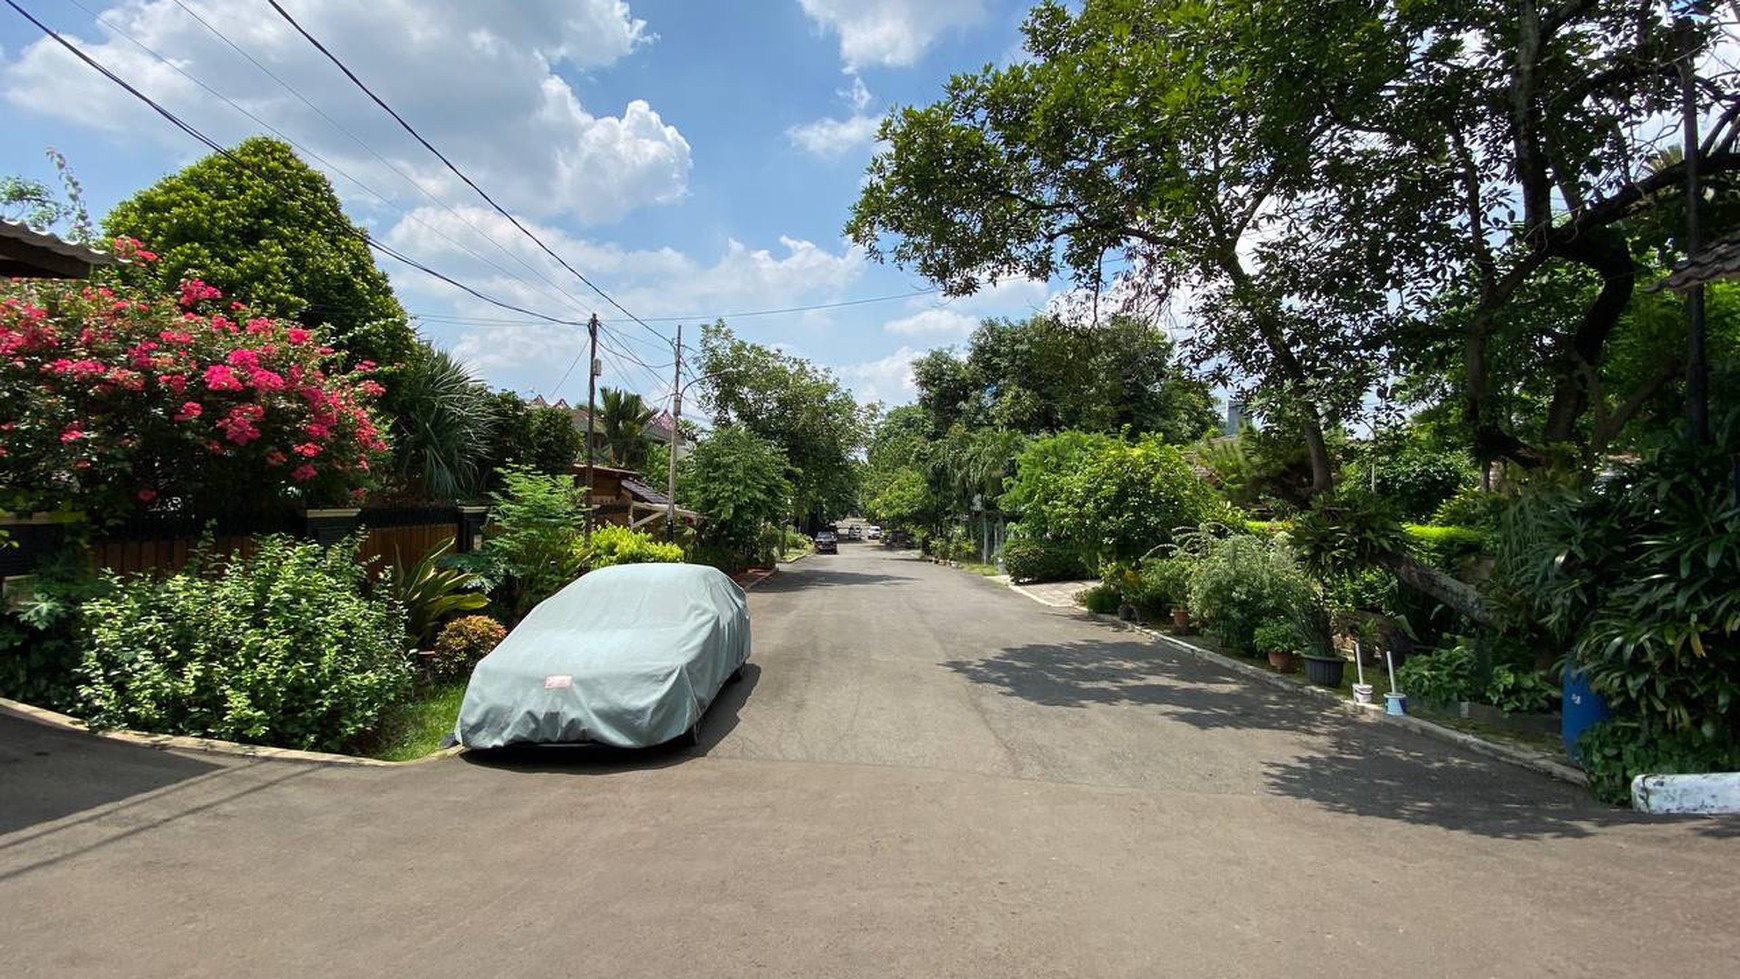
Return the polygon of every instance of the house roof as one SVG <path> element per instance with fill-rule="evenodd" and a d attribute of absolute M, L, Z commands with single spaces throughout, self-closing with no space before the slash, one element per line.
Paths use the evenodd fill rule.
<path fill-rule="evenodd" d="M 636 499 L 642 502 L 658 505 L 667 505 L 671 502 L 670 497 L 638 479 L 632 478 L 623 478 L 621 484 L 623 489 Z"/>
<path fill-rule="evenodd" d="M 1676 264 L 1672 273 L 1657 287 L 1673 291 L 1684 291 L 1712 281 L 1731 278 L 1740 278 L 1740 235 L 1732 235 L 1712 243 L 1693 255 Z"/>
<path fill-rule="evenodd" d="M 115 255 L 63 240 L 51 234 L 36 231 L 24 224 L 0 219 L 0 276 L 35 278 L 86 278 L 94 266 L 114 264 L 119 260 Z"/>

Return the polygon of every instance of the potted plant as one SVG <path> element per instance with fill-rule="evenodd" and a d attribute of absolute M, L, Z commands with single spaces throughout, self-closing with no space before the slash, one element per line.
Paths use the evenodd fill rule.
<path fill-rule="evenodd" d="M 1346 660 L 1339 652 L 1332 649 L 1327 652 L 1308 652 L 1303 655 L 1305 673 L 1308 681 L 1316 685 L 1337 688 L 1342 685 Z"/>
<path fill-rule="evenodd" d="M 1271 666 L 1278 671 L 1285 673 L 1293 671 L 1295 653 L 1300 643 L 1298 632 L 1292 623 L 1281 620 L 1267 620 L 1257 626 L 1253 635 L 1253 643 L 1258 652 L 1265 654 Z"/>

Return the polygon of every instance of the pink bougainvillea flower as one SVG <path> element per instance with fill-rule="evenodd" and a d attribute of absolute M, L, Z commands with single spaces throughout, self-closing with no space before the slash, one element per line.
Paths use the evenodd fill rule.
<path fill-rule="evenodd" d="M 291 475 L 292 479 L 301 482 L 305 482 L 314 479 L 317 474 L 315 467 L 305 463 L 292 470 Z"/>
<path fill-rule="evenodd" d="M 183 393 L 186 385 L 186 375 L 174 374 L 159 375 L 160 382 L 174 394 L 179 395 Z"/>
<path fill-rule="evenodd" d="M 275 372 L 261 368 L 250 371 L 249 381 L 255 389 L 261 391 L 275 391 L 282 390 L 286 385 L 283 377 Z"/>
<path fill-rule="evenodd" d="M 59 439 L 62 443 L 69 443 L 82 438 L 85 434 L 76 423 L 66 426 L 60 434 Z"/>
<path fill-rule="evenodd" d="M 143 249 L 139 249 L 134 252 L 133 257 L 144 262 L 153 262 L 157 261 L 159 256 L 154 252 Z"/>
<path fill-rule="evenodd" d="M 311 442 L 294 446 L 292 451 L 306 458 L 313 458 L 319 455 L 321 451 L 321 447 L 317 444 Z"/>
<path fill-rule="evenodd" d="M 241 367 L 252 368 L 258 366 L 258 353 L 254 350 L 246 348 L 240 348 L 230 352 L 225 359 L 228 364 L 234 367 Z"/>
<path fill-rule="evenodd" d="M 188 401 L 183 404 L 180 411 L 174 416 L 174 420 L 179 421 L 185 421 L 197 418 L 203 413 L 203 409 L 201 405 L 195 402 Z"/>
<path fill-rule="evenodd" d="M 305 328 L 299 327 L 290 327 L 287 332 L 287 336 L 290 343 L 295 344 L 301 344 L 307 341 L 310 335 L 310 331 Z"/>
<path fill-rule="evenodd" d="M 246 332 L 253 335 L 257 335 L 269 333 L 274 325 L 270 319 L 256 317 L 247 321 L 245 328 Z"/>
<path fill-rule="evenodd" d="M 202 300 L 209 300 L 221 298 L 221 291 L 199 279 L 190 279 L 182 281 L 179 302 L 184 307 L 190 307 Z"/>
<path fill-rule="evenodd" d="M 267 464 L 273 466 L 278 466 L 284 464 L 287 460 L 287 456 L 281 450 L 274 448 L 266 453 L 264 459 Z"/>
<path fill-rule="evenodd" d="M 156 490 L 147 488 L 138 491 L 136 498 L 142 503 L 150 504 L 158 495 Z"/>
<path fill-rule="evenodd" d="M 213 391 L 242 391 L 244 386 L 231 367 L 223 365 L 211 365 L 204 370 L 203 375 L 206 386 Z"/>
<path fill-rule="evenodd" d="M 319 422 L 314 422 L 305 426 L 304 430 L 307 435 L 312 438 L 323 438 L 330 434 L 330 426 Z"/>
<path fill-rule="evenodd" d="M 158 333 L 159 338 L 165 342 L 181 344 L 188 344 L 192 342 L 192 335 L 185 331 L 173 331 L 165 330 Z"/>

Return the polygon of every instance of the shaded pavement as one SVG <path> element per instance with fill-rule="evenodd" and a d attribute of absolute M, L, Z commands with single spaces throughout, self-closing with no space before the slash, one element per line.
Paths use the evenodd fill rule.
<path fill-rule="evenodd" d="M 1733 820 L 1650 821 L 1593 803 L 1578 789 L 1387 726 L 1345 718 L 1280 689 L 1257 687 L 1068 610 L 1048 609 L 989 581 L 867 545 L 847 545 L 786 569 L 751 593 L 756 651 L 749 671 L 708 714 L 699 751 L 611 752 L 563 749 L 477 755 L 394 769 L 341 768 L 150 751 L 0 721 L 0 951 L 9 975 L 200 976 L 321 974 L 707 976 L 1334 975 L 1371 971 L 1414 976 L 1730 975 L 1740 945 L 1726 913 L 1740 898 Z"/>

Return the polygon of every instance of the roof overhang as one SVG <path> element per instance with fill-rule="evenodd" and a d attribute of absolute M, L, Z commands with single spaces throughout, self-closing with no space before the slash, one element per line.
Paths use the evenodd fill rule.
<path fill-rule="evenodd" d="M 87 278 L 95 266 L 114 264 L 119 261 L 115 255 L 63 240 L 53 235 L 36 231 L 23 224 L 0 219 L 0 277 L 48 278 L 61 279 Z"/>

